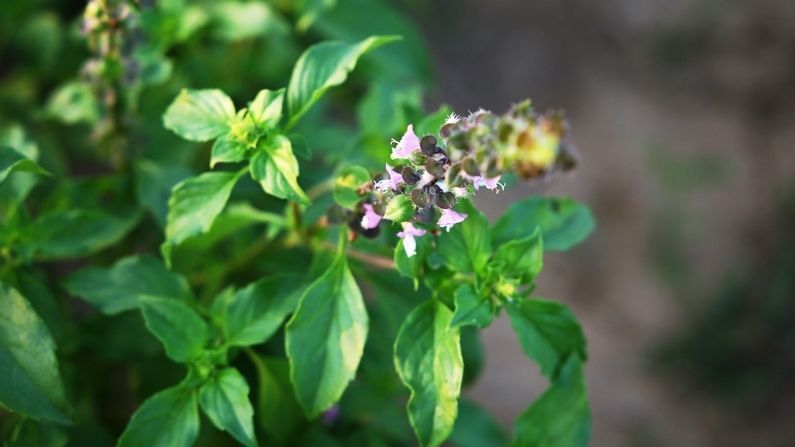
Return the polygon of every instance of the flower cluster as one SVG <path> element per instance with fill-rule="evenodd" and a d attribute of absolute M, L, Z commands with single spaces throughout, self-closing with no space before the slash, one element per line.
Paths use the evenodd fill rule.
<path fill-rule="evenodd" d="M 363 189 L 361 202 L 349 222 L 351 227 L 366 236 L 376 235 L 383 219 L 401 224 L 402 228 L 397 234 L 402 240 L 407 256 L 416 254 L 416 238 L 423 236 L 429 231 L 448 230 L 467 219 L 467 214 L 454 209 L 458 200 L 467 197 L 482 188 L 498 192 L 505 187 L 501 180 L 507 174 L 512 173 L 525 180 L 535 179 L 571 169 L 576 165 L 575 153 L 565 140 L 566 124 L 561 114 L 551 113 L 537 116 L 533 111 L 528 100 L 513 106 L 506 114 L 498 115 L 481 109 L 465 117 L 451 115 L 439 129 L 438 135 L 417 136 L 411 123 L 399 141 L 394 141 L 391 155 L 392 163 L 387 163 L 384 172 L 379 174 Z"/>

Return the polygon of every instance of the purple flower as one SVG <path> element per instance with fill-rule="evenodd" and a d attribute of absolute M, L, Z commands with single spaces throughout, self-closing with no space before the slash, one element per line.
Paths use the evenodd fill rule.
<path fill-rule="evenodd" d="M 420 149 L 420 141 L 413 129 L 413 125 L 409 124 L 406 131 L 398 143 L 397 142 L 391 153 L 391 158 L 396 159 L 404 159 L 409 157 L 414 152 Z"/>
<path fill-rule="evenodd" d="M 361 227 L 364 229 L 372 229 L 377 227 L 381 221 L 382 217 L 375 212 L 371 204 L 365 202 L 364 207 L 365 212 L 361 222 Z"/>
<path fill-rule="evenodd" d="M 442 209 L 442 214 L 438 221 L 438 225 L 448 231 L 456 224 L 464 221 L 467 216 L 467 213 L 461 213 L 457 212 L 452 209 Z"/>
<path fill-rule="evenodd" d="M 409 222 L 404 222 L 402 225 L 403 231 L 398 232 L 397 236 L 403 239 L 403 246 L 407 256 L 412 258 L 416 253 L 416 241 L 415 237 L 419 237 L 425 234 L 425 230 L 419 229 Z"/>
<path fill-rule="evenodd" d="M 340 413 L 339 407 L 335 405 L 330 408 L 323 413 L 322 418 L 323 422 L 327 425 L 331 425 L 339 419 Z"/>
<path fill-rule="evenodd" d="M 403 181 L 401 173 L 395 171 L 392 166 L 387 163 L 384 168 L 389 176 L 389 179 L 385 179 L 377 181 L 374 186 L 378 190 L 382 192 L 386 192 L 391 189 L 396 190 Z"/>

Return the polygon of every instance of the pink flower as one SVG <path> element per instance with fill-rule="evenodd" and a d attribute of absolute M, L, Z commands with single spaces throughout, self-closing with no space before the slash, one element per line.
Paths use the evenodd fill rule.
<path fill-rule="evenodd" d="M 391 189 L 396 190 L 403 181 L 402 174 L 394 170 L 392 166 L 387 163 L 384 168 L 389 176 L 389 179 L 385 179 L 377 181 L 374 186 L 378 190 L 382 192 L 386 192 Z"/>
<path fill-rule="evenodd" d="M 461 213 L 457 212 L 452 209 L 442 209 L 442 214 L 438 221 L 438 225 L 448 231 L 456 224 L 464 221 L 467 216 L 467 213 Z"/>
<path fill-rule="evenodd" d="M 371 204 L 367 203 L 364 206 L 365 213 L 361 221 L 361 227 L 364 229 L 372 229 L 377 227 L 381 221 L 382 217 L 375 212 Z"/>
<path fill-rule="evenodd" d="M 404 159 L 409 157 L 414 152 L 420 149 L 420 140 L 414 132 L 413 129 L 413 125 L 409 124 L 406 131 L 398 143 L 397 142 L 391 153 L 391 158 L 396 159 Z"/>
<path fill-rule="evenodd" d="M 486 178 L 482 176 L 476 176 L 472 178 L 474 189 L 478 190 L 480 186 L 485 186 L 488 190 L 493 190 L 497 188 L 503 188 L 503 185 L 499 181 L 501 176 L 497 176 L 492 178 Z"/>
<path fill-rule="evenodd" d="M 419 237 L 425 234 L 425 230 L 419 229 L 409 222 L 405 222 L 401 224 L 404 231 L 397 232 L 397 236 L 403 239 L 403 246 L 407 256 L 412 258 L 416 253 L 416 241 L 415 237 Z"/>

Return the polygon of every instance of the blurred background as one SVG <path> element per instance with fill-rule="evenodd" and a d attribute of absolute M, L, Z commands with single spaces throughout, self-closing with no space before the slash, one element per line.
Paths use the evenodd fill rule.
<path fill-rule="evenodd" d="M 449 0 L 408 9 L 427 35 L 439 81 L 430 106 L 444 101 L 460 112 L 485 108 L 501 112 L 519 98 L 531 97 L 538 109 L 565 109 L 572 127 L 571 136 L 583 159 L 577 172 L 547 185 L 517 186 L 494 198 L 481 196 L 480 204 L 495 217 L 514 199 L 530 194 L 570 195 L 592 207 L 599 227 L 589 240 L 566 254 L 549 254 L 536 293 L 568 303 L 583 323 L 589 345 L 587 373 L 593 416 L 592 446 L 792 446 L 795 410 L 795 211 L 795 3 L 783 1 L 652 0 L 474 1 Z M 487 359 L 484 374 L 470 393 L 509 426 L 528 400 L 542 392 L 546 384 L 520 350 L 505 315 L 484 333 Z"/>
<path fill-rule="evenodd" d="M 151 21 L 142 20 L 150 41 L 140 45 L 147 64 L 130 83 L 142 89 L 139 117 L 133 116 L 134 144 L 142 158 L 175 165 L 151 206 L 162 227 L 170 185 L 205 166 L 208 147 L 198 158 L 195 144 L 180 141 L 163 129 L 160 114 L 181 87 L 221 87 L 241 105 L 261 88 L 283 86 L 302 47 L 326 38 L 353 40 L 372 34 L 405 34 L 403 45 L 384 47 L 362 63 L 349 83 L 319 108 L 340 126 L 308 134 L 309 142 L 327 162 L 354 155 L 386 158 L 388 138 L 397 136 L 407 121 L 445 103 L 461 114 L 483 107 L 498 112 L 530 96 L 538 110 L 564 109 L 571 123 L 571 140 L 582 155 L 578 171 L 547 184 L 518 185 L 499 195 L 481 194 L 479 204 L 494 218 L 512 201 L 531 194 L 569 195 L 592 207 L 598 227 L 589 240 L 567 253 L 549 253 L 537 289 L 538 296 L 565 301 L 582 321 L 589 345 L 587 376 L 593 412 L 593 446 L 790 446 L 795 434 L 795 200 L 795 2 L 780 0 L 558 0 L 479 0 L 196 1 L 139 1 L 158 6 Z M 36 140 L 49 169 L 77 176 L 110 171 L 106 162 L 96 162 L 89 136 L 101 131 L 88 88 L 58 90 L 78 77 L 89 55 L 79 24 L 85 1 L 0 1 L 0 129 L 19 121 Z M 467 395 L 491 410 L 507 428 L 547 384 L 523 354 L 505 315 L 484 332 L 486 369 Z M 133 405 L 116 405 L 112 382 L 100 392 L 119 413 L 104 416 L 117 431 L 123 428 Z M 309 4 L 334 5 L 311 22 L 300 8 Z M 302 183 L 312 178 L 314 166 L 302 164 Z M 68 148 L 69 163 L 55 155 L 60 144 Z M 123 359 L 124 349 L 97 349 Z M 400 109 L 377 114 L 385 104 Z M 157 380 L 142 389 L 163 388 Z M 309 115 L 307 129 L 318 122 Z"/>

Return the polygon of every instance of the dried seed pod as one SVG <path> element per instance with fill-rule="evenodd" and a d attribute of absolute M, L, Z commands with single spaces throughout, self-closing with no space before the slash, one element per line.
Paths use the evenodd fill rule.
<path fill-rule="evenodd" d="M 415 205 L 420 208 L 425 208 L 431 205 L 431 198 L 427 192 L 422 188 L 416 188 L 411 193 L 411 199 L 414 204 Z"/>
<path fill-rule="evenodd" d="M 430 135 L 425 135 L 420 141 L 420 146 L 422 153 L 426 155 L 426 156 L 430 156 L 434 154 L 436 148 L 437 140 L 434 136 Z"/>
<path fill-rule="evenodd" d="M 443 162 L 437 160 L 431 159 L 425 164 L 426 171 L 432 175 L 436 178 L 442 178 L 446 175 L 446 170 L 445 166 Z"/>
<path fill-rule="evenodd" d="M 410 166 L 406 166 L 402 168 L 401 173 L 403 179 L 406 184 L 413 185 L 417 183 L 420 179 L 420 175 L 418 175 Z"/>
<path fill-rule="evenodd" d="M 444 193 L 437 195 L 435 201 L 436 206 L 443 209 L 449 209 L 453 207 L 456 203 L 456 199 L 454 194 L 450 192 L 444 192 Z"/>
<path fill-rule="evenodd" d="M 476 176 L 480 175 L 480 170 L 476 162 L 472 158 L 468 158 L 463 161 L 462 166 L 464 172 L 471 176 Z"/>

